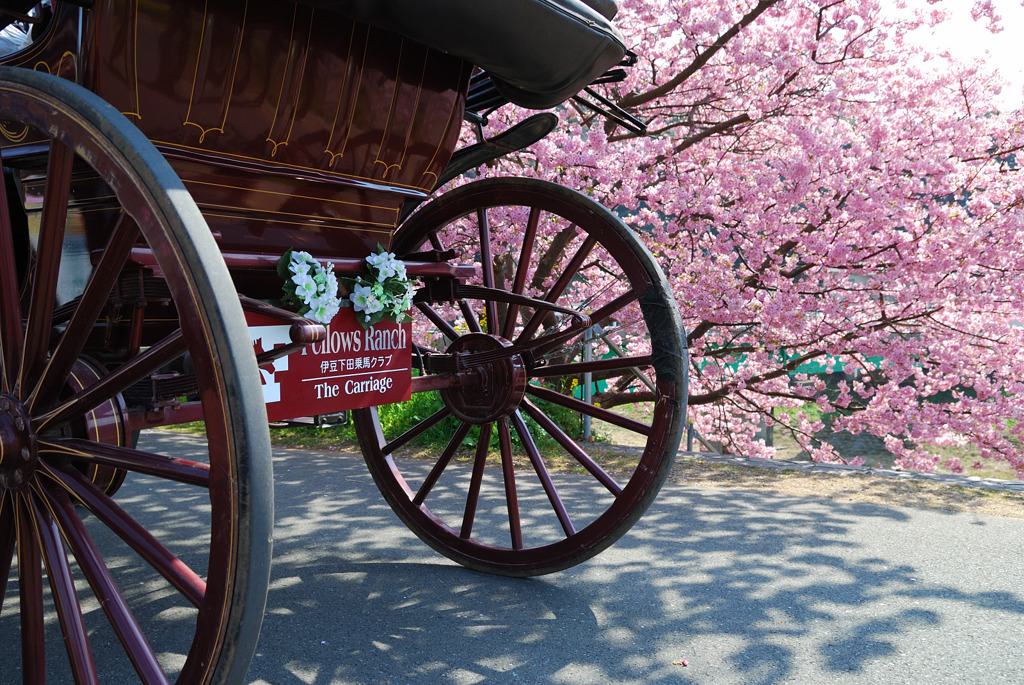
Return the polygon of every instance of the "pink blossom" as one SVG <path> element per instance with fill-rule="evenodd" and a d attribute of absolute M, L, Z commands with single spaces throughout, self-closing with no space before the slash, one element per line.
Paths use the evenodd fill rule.
<path fill-rule="evenodd" d="M 562 127 L 537 145 L 480 173 L 524 173 L 580 188 L 630 218 L 667 273 L 691 338 L 690 412 L 702 434 L 748 456 L 773 453 L 756 434 L 771 410 L 815 405 L 845 429 L 883 437 L 899 468 L 960 470 L 959 462 L 940 457 L 933 446 L 958 443 L 1023 472 L 1024 382 L 1024 249 L 1024 177 L 1012 152 L 1024 149 L 1024 114 L 998 111 L 994 103 L 1001 77 L 982 63 L 959 64 L 939 53 L 913 62 L 902 37 L 909 28 L 945 20 L 940 10 L 897 21 L 881 11 L 880 0 L 759 4 L 753 0 L 682 3 L 671 0 L 620 0 L 619 26 L 641 60 L 609 93 L 648 124 L 647 136 L 635 136 L 585 112 L 561 107 Z M 823 424 L 800 414 L 777 418 L 817 460 L 832 461 L 840 456 L 812 438 Z M 524 115 L 510 106 L 491 116 L 491 132 L 500 131 Z M 977 1 L 974 18 L 995 28 L 1000 23 L 990 0 Z M 813 367 L 843 375 L 837 386 L 814 374 Z"/>

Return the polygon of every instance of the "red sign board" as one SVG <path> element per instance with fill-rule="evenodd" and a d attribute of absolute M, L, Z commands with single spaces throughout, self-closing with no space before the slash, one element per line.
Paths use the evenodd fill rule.
<path fill-rule="evenodd" d="M 327 336 L 323 342 L 312 344 L 260 367 L 264 397 L 270 422 L 300 417 L 330 414 L 350 409 L 374 406 L 408 400 L 411 395 L 411 324 L 399 324 L 383 321 L 367 329 L 358 324 L 352 308 L 342 308 L 327 328 Z M 263 315 L 247 312 L 246 317 L 256 354 L 290 343 L 289 325 Z"/>

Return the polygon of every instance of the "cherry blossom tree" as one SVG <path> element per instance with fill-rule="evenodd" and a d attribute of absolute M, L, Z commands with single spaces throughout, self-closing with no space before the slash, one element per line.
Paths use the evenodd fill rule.
<path fill-rule="evenodd" d="M 807 417 L 810 402 L 838 428 L 880 436 L 901 467 L 930 471 L 942 463 L 958 472 L 963 466 L 938 455 L 938 446 L 974 445 L 981 458 L 1006 461 L 1024 479 L 1022 394 L 1024 381 L 1024 249 L 1024 181 L 1015 155 L 1024 147 L 1024 119 L 1019 112 L 1000 111 L 992 104 L 1001 87 L 998 74 L 981 63 L 957 64 L 947 56 L 926 54 L 905 39 L 911 29 L 945 20 L 941 2 L 919 1 L 897 15 L 897 3 L 868 0 L 622 0 L 617 23 L 640 58 L 624 81 L 610 87 L 620 104 L 647 123 L 647 133 L 637 134 L 573 105 L 562 106 L 562 128 L 524 153 L 504 159 L 501 170 L 552 178 L 619 208 L 658 256 L 673 286 L 686 324 L 691 360 L 690 414 L 701 433 L 746 456 L 773 456 L 757 430 L 770 423 L 791 431 L 816 460 L 839 459 L 830 446 L 813 437 L 822 424 Z M 999 20 L 990 2 L 978 1 L 974 17 L 998 30 Z M 498 131 L 523 114 L 507 107 L 492 116 L 490 127 Z"/>

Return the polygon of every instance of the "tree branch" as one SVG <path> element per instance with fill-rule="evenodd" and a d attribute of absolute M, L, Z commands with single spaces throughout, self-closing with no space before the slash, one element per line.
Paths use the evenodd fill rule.
<path fill-rule="evenodd" d="M 698 55 L 691 64 L 686 67 L 677 75 L 665 83 L 644 93 L 626 96 L 618 103 L 624 108 L 635 107 L 654 100 L 667 94 L 679 86 L 699 70 L 741 30 L 752 23 L 769 8 L 782 0 L 759 0 L 756 6 L 725 32 L 718 37 L 712 45 Z"/>

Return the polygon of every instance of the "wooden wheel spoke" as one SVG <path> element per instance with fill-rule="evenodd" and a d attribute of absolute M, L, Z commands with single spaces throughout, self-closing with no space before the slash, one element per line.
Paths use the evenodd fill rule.
<path fill-rule="evenodd" d="M 561 273 L 556 281 L 544 296 L 544 300 L 552 303 L 556 303 L 570 283 L 583 263 L 597 243 L 597 238 L 589 234 L 586 239 L 569 262 L 564 267 L 560 265 Z M 517 341 L 529 340 L 536 332 L 543 322 L 546 315 L 546 312 L 536 311 L 527 323 L 518 337 Z"/>
<path fill-rule="evenodd" d="M 15 507 L 21 628 L 23 683 L 45 682 L 45 644 L 42 565 L 39 539 L 33 523 L 33 517 L 25 496 L 19 495 L 15 497 Z"/>
<path fill-rule="evenodd" d="M 618 496 L 623 488 L 599 465 L 567 434 L 537 406 L 525 399 L 522 406 L 528 415 L 532 418 L 578 462 L 614 495 Z"/>
<path fill-rule="evenodd" d="M 567 347 L 567 343 L 574 338 L 580 338 L 587 330 L 579 327 L 571 327 L 566 329 L 552 332 L 539 337 L 527 340 L 521 343 L 517 342 L 512 348 L 517 352 L 529 351 L 536 360 L 553 350 L 563 350 Z"/>
<path fill-rule="evenodd" d="M 584 361 L 535 367 L 532 376 L 537 377 L 575 376 L 588 372 L 593 373 L 622 371 L 624 372 L 651 366 L 651 355 L 638 355 L 596 360 L 588 362 Z"/>
<path fill-rule="evenodd" d="M 537 230 L 542 212 L 539 207 L 531 207 L 529 216 L 523 236 L 523 243 L 520 249 L 519 260 L 513 282 L 512 292 L 516 294 L 524 294 L 525 286 L 529 273 L 529 269 L 535 247 Z"/>
<path fill-rule="evenodd" d="M 557 352 L 564 347 L 566 338 L 564 332 L 560 332 L 538 337 L 532 340 L 528 344 L 531 348 L 535 358 L 539 358 L 553 351 Z M 636 296 L 633 290 L 629 290 L 590 315 L 590 320 L 596 324 L 606 319 L 619 311 L 628 304 L 636 300 Z M 574 334 L 580 334 L 583 332 L 575 329 Z"/>
<path fill-rule="evenodd" d="M 78 301 L 77 307 L 49 361 L 44 368 L 41 378 L 29 397 L 28 406 L 32 407 L 39 396 L 47 397 L 67 378 L 86 343 L 91 329 L 95 324 L 139 235 L 139 229 L 134 219 L 122 212 L 100 259 Z"/>
<path fill-rule="evenodd" d="M 422 313 L 436 326 L 440 329 L 443 334 L 451 340 L 455 340 L 462 336 L 432 307 L 426 303 L 421 302 L 416 304 L 417 309 Z"/>
<path fill-rule="evenodd" d="M 138 450 L 79 439 L 68 439 L 55 442 L 39 441 L 40 454 L 58 454 L 71 457 L 82 462 L 100 464 L 137 473 L 141 473 L 172 481 L 209 488 L 210 468 L 208 464 Z"/>
<path fill-rule="evenodd" d="M 81 415 L 100 404 L 110 399 L 136 382 L 147 377 L 160 368 L 180 356 L 187 348 L 182 332 L 178 330 L 91 385 L 73 395 L 57 407 L 39 418 L 37 432 L 40 432 L 50 425 L 58 425 L 67 420 Z"/>
<path fill-rule="evenodd" d="M 476 512 L 478 508 L 483 476 L 486 464 L 493 424 L 484 424 L 481 428 L 469 487 L 467 493 L 467 497 L 460 534 L 460 538 L 465 540 L 471 537 Z"/>
<path fill-rule="evenodd" d="M 72 149 L 57 141 L 51 141 L 36 254 L 37 256 L 32 276 L 31 296 L 25 334 L 25 345 L 17 382 L 15 387 L 23 389 L 31 387 L 40 371 L 48 350 L 63 246 L 68 203 L 70 196 L 71 172 L 75 154 Z"/>
<path fill-rule="evenodd" d="M 513 424 L 524 446 L 550 503 L 567 537 L 573 535 L 576 531 L 563 501 L 550 477 L 548 470 L 526 425 L 520 413 L 516 411 L 511 416 Z"/>
<path fill-rule="evenodd" d="M 484 332 L 479 320 L 479 319 L 466 300 L 460 299 L 458 303 L 459 308 L 466 322 L 466 325 L 470 332 L 477 333 Z"/>
<path fill-rule="evenodd" d="M 621 416 L 615 413 L 545 388 L 531 384 L 527 386 L 527 392 L 535 396 L 571 410 L 579 412 L 645 436 L 650 435 L 650 426 L 641 422 Z"/>
<path fill-rule="evenodd" d="M 441 240 L 439 235 L 437 231 L 435 231 L 430 233 L 428 241 L 433 249 L 439 251 L 444 251 L 446 248 L 444 244 Z"/>
<path fill-rule="evenodd" d="M 536 207 L 532 207 L 525 231 L 515 275 L 513 281 L 511 292 L 518 295 L 524 294 L 526 281 L 529 274 L 529 268 L 535 244 L 537 228 L 542 211 Z M 505 320 L 501 332 L 502 337 L 509 339 L 514 335 L 515 323 L 519 310 L 519 305 L 514 303 L 508 306 L 505 316 Z"/>
<path fill-rule="evenodd" d="M 477 212 L 478 218 L 478 226 L 480 239 L 482 279 L 485 287 L 494 288 L 495 281 L 493 269 L 493 259 L 490 226 L 486 209 L 481 207 Z M 487 329 L 487 333 L 496 333 L 498 326 L 496 303 L 492 300 L 487 300 L 485 304 L 485 312 Z"/>
<path fill-rule="evenodd" d="M 82 504 L 158 572 L 194 606 L 199 607 L 206 592 L 206 582 L 171 552 L 148 531 L 82 474 L 71 466 L 60 470 L 43 465 L 47 474 Z"/>
<path fill-rule="evenodd" d="M 590 317 L 592 321 L 599 324 L 606 319 L 612 316 L 634 301 L 638 299 L 635 290 L 631 288 L 616 297 L 612 300 L 593 312 Z"/>
<path fill-rule="evenodd" d="M 18 296 L 19 290 L 17 267 L 15 260 L 14 231 L 9 210 L 10 204 L 16 199 L 8 196 L 6 174 L 0 180 L 0 375 L 0 391 L 9 392 L 11 386 L 15 381 L 14 374 L 20 362 L 18 354 L 22 343 L 23 331 L 22 310 Z M 2 170 L 2 158 L 0 158 L 0 170 Z"/>
<path fill-rule="evenodd" d="M 441 456 L 418 490 L 413 500 L 416 505 L 423 504 L 433 487 L 441 476 L 472 427 L 467 423 L 462 423 L 449 442 Z"/>
<path fill-rule="evenodd" d="M 90 646 L 82 612 L 72 576 L 70 567 L 56 522 L 49 511 L 42 508 L 33 496 L 25 497 L 42 551 L 54 603 L 60 622 L 69 659 L 76 683 L 99 683 L 98 674 Z"/>
<path fill-rule="evenodd" d="M 447 407 L 443 407 L 387 444 L 381 448 L 384 454 L 389 454 L 403 446 L 428 430 L 451 414 Z"/>
<path fill-rule="evenodd" d="M 510 430 L 508 419 L 504 417 L 498 420 L 498 434 L 505 495 L 512 549 L 517 550 L 523 550 L 523 542 L 521 520 L 512 451 Z"/>
<path fill-rule="evenodd" d="M 494 288 L 494 280 L 493 273 L 489 267 L 492 263 L 490 226 L 486 207 L 481 207 L 476 210 L 480 253 L 480 260 L 482 268 L 482 280 L 485 286 Z"/>
<path fill-rule="evenodd" d="M 168 683 L 167 679 L 141 629 L 75 509 L 66 493 L 56 493 L 50 501 L 51 511 L 88 582 L 137 671 L 144 683 Z"/>
<path fill-rule="evenodd" d="M 6 492 L 0 492 L 0 615 L 2 615 L 7 585 L 11 570 L 16 539 L 15 506 L 14 497 Z"/>

